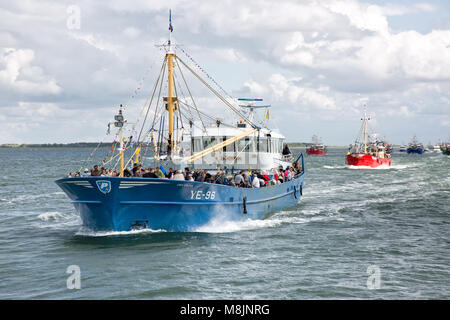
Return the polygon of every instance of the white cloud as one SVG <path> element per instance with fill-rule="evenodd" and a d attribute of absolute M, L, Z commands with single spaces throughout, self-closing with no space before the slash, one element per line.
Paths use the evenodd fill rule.
<path fill-rule="evenodd" d="M 249 80 L 244 83 L 244 87 L 246 87 L 249 91 L 257 96 L 262 96 L 266 94 L 267 92 L 267 88 L 263 85 L 253 80 Z"/>
<path fill-rule="evenodd" d="M 121 46 L 109 42 L 105 40 L 100 37 L 90 33 L 88 34 L 84 34 L 77 32 L 73 32 L 69 34 L 75 39 L 84 41 L 93 47 L 99 50 L 108 52 L 114 55 L 119 56 L 120 50 L 121 50 Z"/>
<path fill-rule="evenodd" d="M 0 83 L 4 88 L 22 93 L 34 95 L 45 94 L 59 94 L 62 90 L 55 80 L 44 74 L 43 70 L 39 67 L 32 65 L 35 55 L 33 50 L 27 49 L 4 48 L 0 50 Z"/>
<path fill-rule="evenodd" d="M 311 110 L 335 110 L 339 109 L 334 100 L 326 95 L 319 92 L 328 91 L 328 88 L 324 87 L 319 88 L 319 90 L 295 84 L 298 82 L 299 78 L 289 79 L 280 74 L 272 74 L 265 83 L 260 83 L 253 81 L 246 82 L 245 86 L 250 89 L 252 94 L 260 95 L 266 93 L 270 94 L 273 100 L 281 101 L 286 100 L 293 105 L 300 105 L 308 107 Z"/>
<path fill-rule="evenodd" d="M 218 48 L 213 50 L 214 55 L 223 60 L 227 62 L 233 62 L 231 63 L 241 62 L 241 63 L 246 61 L 247 59 L 237 50 L 233 48 Z"/>
<path fill-rule="evenodd" d="M 382 34 L 388 34 L 388 23 L 381 7 L 364 3 L 360 3 L 356 1 L 342 1 L 331 1 L 323 4 L 333 12 L 343 15 L 350 21 L 350 25 L 364 31 L 365 30 L 373 31 Z"/>
<path fill-rule="evenodd" d="M 135 39 L 139 37 L 141 34 L 143 32 L 139 29 L 134 27 L 128 27 L 123 30 L 123 34 L 130 38 Z"/>
<path fill-rule="evenodd" d="M 433 12 L 437 10 L 437 7 L 435 5 L 428 3 L 418 3 L 414 4 L 414 7 L 422 11 L 429 12 Z"/>
<path fill-rule="evenodd" d="M 321 121 L 330 121 L 327 127 L 330 136 L 347 144 L 347 136 L 355 133 L 338 132 L 336 126 L 342 121 L 358 119 L 364 102 L 378 114 L 379 124 L 405 129 L 414 124 L 436 135 L 446 125 L 450 107 L 450 30 L 439 24 L 439 14 L 434 21 L 436 30 L 420 33 L 414 28 L 395 33 L 389 24 L 392 19 L 415 19 L 421 14 L 432 16 L 442 10 L 439 5 L 420 1 L 407 6 L 395 1 L 381 5 L 378 1 L 336 0 L 284 0 L 275 2 L 267 0 L 229 1 L 150 1 L 140 0 L 127 3 L 117 0 L 99 4 L 87 1 L 78 2 L 82 21 L 80 30 L 68 30 L 66 26 L 68 0 L 59 2 L 26 0 L 2 4 L 0 10 L 0 75 L 2 107 L 16 108 L 2 115 L 7 121 L 18 118 L 21 111 L 24 117 L 33 117 L 41 129 L 50 123 L 58 127 L 69 126 L 72 111 L 89 118 L 88 110 L 97 114 L 110 111 L 129 99 L 148 66 L 152 65 L 148 78 L 156 78 L 163 53 L 155 44 L 161 44 L 167 38 L 168 10 L 172 8 L 173 40 L 181 44 L 208 73 L 230 93 L 258 96 L 276 107 L 270 117 L 277 117 L 277 112 L 284 117 L 286 134 L 294 138 L 297 121 L 291 114 L 299 117 L 305 131 L 323 127 Z M 92 121 L 80 122 L 62 133 L 67 137 L 93 137 L 96 133 L 93 123 L 105 123 L 110 119 L 102 114 Z M 199 102 L 216 113 L 217 108 L 201 86 L 194 85 L 193 92 Z M 24 126 L 12 120 L 10 130 L 24 133 Z M 20 137 L 33 139 L 32 130 Z M 86 132 L 73 127 L 78 125 L 87 127 Z M 152 84 L 145 83 L 146 96 Z M 43 141 L 51 136 L 42 134 Z M 426 116 L 428 122 L 421 121 Z M 403 122 L 408 117 L 408 125 Z"/>

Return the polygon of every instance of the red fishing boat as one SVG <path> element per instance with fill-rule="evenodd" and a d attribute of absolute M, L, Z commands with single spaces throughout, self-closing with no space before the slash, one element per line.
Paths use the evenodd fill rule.
<path fill-rule="evenodd" d="M 370 120 L 366 115 L 366 113 L 364 113 L 362 128 L 359 130 L 363 132 L 363 140 L 359 142 L 359 136 L 353 145 L 350 145 L 350 147 L 346 157 L 346 164 L 350 166 L 356 166 L 374 168 L 381 166 L 390 166 L 392 162 L 391 153 L 392 147 L 384 141 L 377 140 L 376 138 L 375 141 L 369 141 L 367 131 L 367 121 Z"/>
<path fill-rule="evenodd" d="M 327 153 L 327 148 L 323 144 L 319 142 L 319 140 L 315 134 L 312 138 L 312 145 L 306 149 L 306 154 L 309 155 L 326 155 Z"/>

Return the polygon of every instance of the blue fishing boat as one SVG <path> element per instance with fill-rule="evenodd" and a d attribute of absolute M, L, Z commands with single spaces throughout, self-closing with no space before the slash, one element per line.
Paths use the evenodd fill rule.
<path fill-rule="evenodd" d="M 408 146 L 407 151 L 408 154 L 422 154 L 424 153 L 424 149 L 423 144 L 418 142 L 416 136 L 415 137 L 414 135 L 413 140 Z"/>
<path fill-rule="evenodd" d="M 93 170 L 85 176 L 79 173 L 57 180 L 56 184 L 66 193 L 79 213 L 84 227 L 98 231 L 128 231 L 138 229 L 146 229 L 172 231 L 193 231 L 214 221 L 235 221 L 266 218 L 275 212 L 296 205 L 300 200 L 303 193 L 305 170 L 303 154 L 286 154 L 285 138 L 281 133 L 268 128 L 269 106 L 257 106 L 262 99 L 245 98 L 236 99 L 228 95 L 193 59 L 183 48 L 171 43 L 170 34 L 174 29 L 170 26 L 169 39 L 162 47 L 165 51 L 164 61 L 152 91 L 141 113 L 142 117 L 130 124 L 125 120 L 126 106 L 121 105 L 114 121 L 108 125 L 108 134 L 112 125 L 116 130 L 115 138 L 110 149 L 99 166 L 110 169 Z M 182 69 L 186 70 L 208 88 L 232 113 L 234 118 L 222 118 L 207 113 L 209 105 L 202 109 L 193 98 Z M 213 82 L 207 82 L 195 70 L 195 66 Z M 190 65 L 177 54 L 181 51 L 189 58 Z M 259 110 L 264 110 L 263 121 L 256 118 Z M 161 92 L 167 92 L 167 96 L 161 96 Z M 180 92 L 188 93 L 187 97 Z"/>

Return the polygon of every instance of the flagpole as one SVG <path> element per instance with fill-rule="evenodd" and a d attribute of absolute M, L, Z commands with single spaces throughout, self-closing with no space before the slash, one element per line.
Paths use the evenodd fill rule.
<path fill-rule="evenodd" d="M 169 50 L 170 52 L 171 40 L 171 27 L 170 29 L 171 21 L 171 10 L 169 10 L 169 38 L 168 42 L 169 46 Z"/>
<path fill-rule="evenodd" d="M 171 9 L 169 9 L 169 41 L 168 39 L 169 52 L 171 52 L 171 34 L 173 30 L 172 24 L 171 21 Z"/>

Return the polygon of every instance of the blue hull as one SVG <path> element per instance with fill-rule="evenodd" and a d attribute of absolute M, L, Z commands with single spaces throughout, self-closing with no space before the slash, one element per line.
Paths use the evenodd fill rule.
<path fill-rule="evenodd" d="M 425 151 L 421 148 L 408 148 L 407 151 L 408 154 L 423 154 L 423 151 Z"/>
<path fill-rule="evenodd" d="M 146 178 L 95 177 L 65 178 L 56 181 L 57 185 L 68 195 L 81 217 L 84 226 L 93 230 L 106 231 L 127 231 L 135 229 L 146 228 L 157 230 L 162 229 L 168 231 L 193 231 L 215 219 L 221 219 L 234 221 L 248 218 L 253 219 L 263 219 L 272 213 L 297 204 L 300 200 L 304 183 L 304 171 L 292 180 L 279 185 L 255 189 L 240 188 L 229 186 L 201 182 Z"/>

